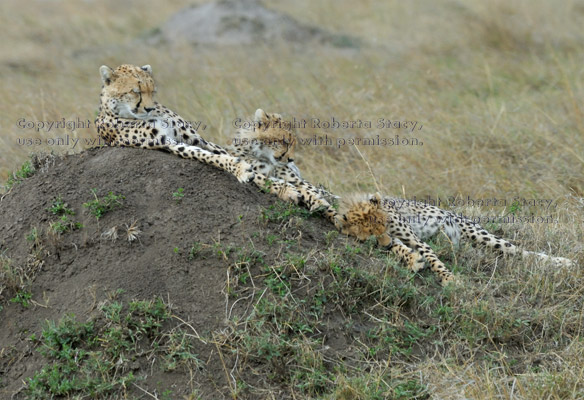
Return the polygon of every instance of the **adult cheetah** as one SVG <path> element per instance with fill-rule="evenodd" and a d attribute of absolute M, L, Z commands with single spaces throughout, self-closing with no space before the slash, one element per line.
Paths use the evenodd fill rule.
<path fill-rule="evenodd" d="M 150 64 L 139 67 L 125 64 L 118 67 L 114 70 L 104 65 L 99 69 L 103 85 L 101 90 L 99 114 L 95 121 L 99 136 L 110 146 L 126 146 L 166 150 L 185 158 L 194 159 L 213 165 L 234 175 L 241 182 L 248 182 L 254 180 L 254 175 L 249 164 L 228 154 L 223 148 L 205 140 L 194 130 L 190 123 L 171 110 L 153 100 L 153 96 L 156 91 Z"/>

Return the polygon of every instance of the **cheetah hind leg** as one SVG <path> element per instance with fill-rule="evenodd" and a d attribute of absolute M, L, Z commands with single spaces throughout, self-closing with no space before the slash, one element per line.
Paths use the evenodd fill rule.
<path fill-rule="evenodd" d="M 520 254 L 523 258 L 527 258 L 535 256 L 542 260 L 549 262 L 556 267 L 564 266 L 569 267 L 575 265 L 575 262 L 567 258 L 550 256 L 544 253 L 523 250 L 504 239 L 490 233 L 478 224 L 465 219 L 461 219 L 457 218 L 456 222 L 460 225 L 463 236 L 471 241 L 480 245 L 494 249 L 503 254 L 508 254 L 515 255 Z"/>
<path fill-rule="evenodd" d="M 404 261 L 409 269 L 414 272 L 417 272 L 425 268 L 425 260 L 423 256 L 418 252 L 413 250 L 406 246 L 398 239 L 393 239 L 390 245 L 386 247 L 396 256 Z"/>

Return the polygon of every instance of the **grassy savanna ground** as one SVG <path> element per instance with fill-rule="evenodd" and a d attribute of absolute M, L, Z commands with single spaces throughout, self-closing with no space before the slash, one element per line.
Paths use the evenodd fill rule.
<path fill-rule="evenodd" d="M 20 117 L 32 121 L 95 119 L 100 85 L 99 65 L 152 64 L 158 84 L 158 100 L 190 120 L 206 123 L 205 138 L 227 144 L 235 131 L 232 120 L 251 115 L 258 106 L 288 117 L 372 121 L 372 129 L 298 129 L 300 137 L 330 135 L 334 146 L 301 145 L 296 161 L 308 180 L 323 183 L 336 193 L 379 190 L 388 194 L 446 199 L 451 196 L 479 200 L 506 199 L 506 207 L 461 208 L 463 212 L 478 215 L 502 215 L 512 211 L 520 215 L 551 216 L 559 222 L 488 226 L 524 246 L 584 261 L 582 254 L 584 199 L 584 32 L 581 28 L 584 6 L 582 1 L 496 1 L 382 2 L 366 1 L 290 2 L 266 1 L 267 6 L 286 12 L 303 21 L 360 38 L 364 42 L 358 49 L 306 48 L 259 44 L 251 48 L 195 48 L 178 44 L 170 49 L 149 46 L 140 41 L 190 0 L 145 4 L 133 2 L 123 12 L 115 2 L 32 2 L 3 1 L 0 5 L 0 22 L 3 28 L 0 56 L 2 81 L 0 107 L 0 176 L 3 180 L 26 159 L 29 150 L 81 151 L 67 146 L 18 146 L 17 138 L 95 137 L 95 128 L 38 133 L 15 126 Z M 372 357 L 371 368 L 353 381 L 338 382 L 365 396 L 363 386 L 382 383 L 387 372 L 396 369 L 417 378 L 437 398 L 546 398 L 559 399 L 584 397 L 583 274 L 581 268 L 551 270 L 520 260 L 508 260 L 501 267 L 493 255 L 466 247 L 456 254 L 457 269 L 464 278 L 465 286 L 429 299 L 418 292 L 408 311 L 420 311 L 421 321 L 404 321 L 399 302 L 385 314 L 397 327 L 432 324 L 432 335 L 441 337 L 393 363 L 391 350 L 385 361 Z M 417 136 L 425 145 L 416 147 L 336 146 L 336 138 L 393 137 Z M 393 129 L 375 129 L 378 119 L 417 121 L 424 128 L 415 134 Z M 526 205 L 512 209 L 513 198 L 554 200 L 551 208 Z M 423 339 L 430 328 L 425 326 L 411 337 Z M 438 248 L 443 257 L 454 257 L 446 245 Z M 371 321 L 381 318 L 378 309 Z"/>

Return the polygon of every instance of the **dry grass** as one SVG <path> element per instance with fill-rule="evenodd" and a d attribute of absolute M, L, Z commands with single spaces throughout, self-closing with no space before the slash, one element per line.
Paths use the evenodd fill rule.
<path fill-rule="evenodd" d="M 502 227 L 505 234 L 526 247 L 577 259 L 583 264 L 584 164 L 584 77 L 583 73 L 584 33 L 581 28 L 584 6 L 583 1 L 491 1 L 387 2 L 361 1 L 310 2 L 265 1 L 269 6 L 290 13 L 298 19 L 362 38 L 366 43 L 361 49 L 292 48 L 259 44 L 252 49 L 211 49 L 177 46 L 171 49 L 149 47 L 137 39 L 163 23 L 174 11 L 193 1 L 173 0 L 162 6 L 134 6 L 122 12 L 115 1 L 0 2 L 0 20 L 4 34 L 0 47 L 0 73 L 3 78 L 0 100 L 0 179 L 4 180 L 34 151 L 78 152 L 82 146 L 18 146 L 17 138 L 95 138 L 95 129 L 59 130 L 49 133 L 17 128 L 17 120 L 94 120 L 100 84 L 99 65 L 151 64 L 158 82 L 158 100 L 190 120 L 203 121 L 205 138 L 226 144 L 234 132 L 233 119 L 252 115 L 256 108 L 283 113 L 286 117 L 373 121 L 373 129 L 299 129 L 301 137 L 332 136 L 333 146 L 301 146 L 297 162 L 309 180 L 326 184 L 333 192 L 372 191 L 378 184 L 386 194 L 437 198 L 506 199 L 507 207 L 481 208 L 478 214 L 499 215 L 508 212 L 514 197 L 553 200 L 555 207 L 523 206 L 521 214 L 554 217 L 558 224 L 522 224 Z M 482 275 L 487 255 L 467 248 L 459 261 L 468 276 L 478 276 L 468 289 L 457 292 L 460 313 L 485 303 L 498 312 L 519 312 L 538 306 L 544 322 L 557 321 L 559 342 L 550 334 L 550 327 L 531 321 L 518 341 L 532 346 L 511 364 L 501 347 L 499 360 L 485 360 L 479 345 L 461 340 L 407 367 L 411 370 L 419 369 L 437 398 L 551 398 L 575 398 L 582 393 L 583 367 L 582 312 L 573 305 L 582 303 L 582 270 L 546 271 L 517 260 L 489 276 Z M 395 134 L 420 138 L 424 146 L 359 146 L 362 158 L 353 146 L 336 147 L 337 138 L 392 138 Z M 416 133 L 375 127 L 378 119 L 418 121 L 424 128 Z M 514 362 L 531 366 L 539 356 L 538 368 L 513 369 Z M 359 382 L 346 382 L 347 393 L 358 393 Z"/>

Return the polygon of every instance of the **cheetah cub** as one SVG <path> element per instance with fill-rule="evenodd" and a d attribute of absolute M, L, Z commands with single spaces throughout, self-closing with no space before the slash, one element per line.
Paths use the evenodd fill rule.
<path fill-rule="evenodd" d="M 329 221 L 333 221 L 336 211 L 323 196 L 323 191 L 302 178 L 299 170 L 294 162 L 294 151 L 297 143 L 296 136 L 289 122 L 283 120 L 281 116 L 275 113 L 269 114 L 258 108 L 255 113 L 253 122 L 238 130 L 237 135 L 233 140 L 232 144 L 226 147 L 229 153 L 245 161 L 250 164 L 255 175 L 254 181 L 258 186 L 267 188 L 284 199 L 289 199 L 304 205 L 312 211 L 320 209 Z M 298 192 L 297 198 L 281 194 L 288 192 L 291 188 Z"/>
<path fill-rule="evenodd" d="M 523 257 L 534 256 L 552 263 L 556 266 L 572 266 L 574 262 L 566 258 L 549 256 L 545 254 L 520 249 L 511 243 L 488 232 L 484 228 L 468 219 L 437 207 L 418 202 L 408 201 L 390 197 L 383 197 L 378 193 L 371 195 L 349 197 L 342 200 L 336 223 L 341 232 L 364 240 L 372 235 L 376 236 L 380 245 L 385 247 L 404 260 L 410 269 L 415 272 L 423 268 L 426 262 L 430 265 L 430 269 L 437 275 L 442 285 L 446 285 L 455 278 L 438 258 L 431 248 L 422 241 L 443 230 L 455 246 L 459 241 L 461 236 L 476 243 L 496 250 L 503 254 L 519 255 Z"/>

